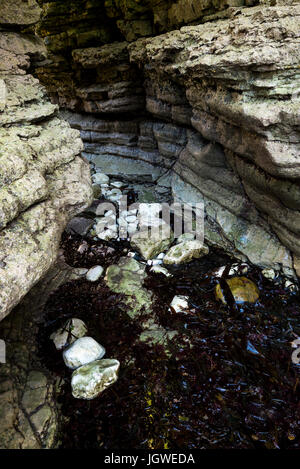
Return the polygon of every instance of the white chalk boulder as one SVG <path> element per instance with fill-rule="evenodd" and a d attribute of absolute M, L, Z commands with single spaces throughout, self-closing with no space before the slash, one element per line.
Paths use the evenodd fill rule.
<path fill-rule="evenodd" d="M 63 354 L 63 358 L 66 366 L 74 370 L 81 366 L 92 362 L 100 359 L 105 355 L 105 351 L 104 347 L 97 342 L 91 337 L 83 337 L 78 339 L 70 346 L 64 350 Z"/>
<path fill-rule="evenodd" d="M 117 381 L 118 373 L 120 365 L 119 361 L 114 359 L 104 359 L 102 360 L 97 360 L 89 364 L 82 366 L 73 372 L 71 382 L 73 398 L 84 399 L 90 400 L 95 398 L 107 388 Z"/>

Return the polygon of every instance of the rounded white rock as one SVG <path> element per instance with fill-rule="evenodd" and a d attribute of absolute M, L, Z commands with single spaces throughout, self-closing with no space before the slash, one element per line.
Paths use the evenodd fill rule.
<path fill-rule="evenodd" d="M 99 184 L 108 184 L 109 182 L 109 178 L 106 174 L 102 173 L 98 172 L 100 173 L 97 173 L 93 174 L 92 179 L 94 183 Z"/>
<path fill-rule="evenodd" d="M 157 257 L 158 260 L 160 260 L 164 259 L 165 255 L 165 253 L 160 253 Z"/>
<path fill-rule="evenodd" d="M 87 332 L 87 327 L 83 321 L 77 318 L 72 318 L 65 323 L 62 328 L 59 329 L 55 332 L 51 334 L 50 339 L 53 340 L 55 346 L 57 350 L 61 350 L 75 342 L 78 339 L 85 336 Z"/>
<path fill-rule="evenodd" d="M 116 188 L 120 188 L 124 186 L 124 183 L 120 181 L 113 181 L 112 183 L 111 181 L 111 186 Z"/>
<path fill-rule="evenodd" d="M 265 269 L 261 271 L 263 272 L 262 273 L 264 277 L 270 280 L 274 280 L 276 276 L 276 273 L 274 269 Z"/>
<path fill-rule="evenodd" d="M 87 274 L 86 275 L 86 279 L 91 282 L 95 282 L 96 281 L 100 278 L 104 271 L 104 269 L 103 267 L 99 265 L 100 266 L 95 266 L 88 270 Z"/>
<path fill-rule="evenodd" d="M 65 363 L 67 367 L 74 370 L 82 366 L 90 363 L 96 360 L 100 360 L 105 354 L 105 348 L 97 342 L 91 337 L 83 337 L 78 339 L 63 352 L 63 358 Z"/>
<path fill-rule="evenodd" d="M 101 360 L 97 360 L 87 365 L 82 366 L 73 372 L 71 382 L 73 398 L 90 400 L 95 398 L 107 388 L 117 381 L 120 362 L 114 359 L 105 359 Z"/>
<path fill-rule="evenodd" d="M 181 312 L 189 308 L 188 301 L 188 297 L 179 295 L 174 297 L 170 305 L 171 308 L 175 310 L 175 312 Z"/>

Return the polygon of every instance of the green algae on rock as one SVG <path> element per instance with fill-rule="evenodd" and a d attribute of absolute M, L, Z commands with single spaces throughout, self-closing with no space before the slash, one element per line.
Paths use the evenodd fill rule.
<path fill-rule="evenodd" d="M 124 257 L 120 259 L 119 263 L 108 267 L 105 276 L 105 281 L 110 289 L 115 292 L 125 294 L 124 302 L 128 307 L 127 314 L 133 318 L 143 312 L 147 312 L 151 310 L 151 306 L 153 299 L 151 293 L 144 288 L 143 287 L 143 282 L 146 277 L 145 266 L 141 264 L 133 258 Z"/>

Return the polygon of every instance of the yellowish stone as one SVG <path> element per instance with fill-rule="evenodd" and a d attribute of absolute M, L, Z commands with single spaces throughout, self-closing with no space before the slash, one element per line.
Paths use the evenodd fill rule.
<path fill-rule="evenodd" d="M 232 293 L 236 303 L 243 303 L 245 302 L 254 303 L 258 300 L 259 296 L 259 290 L 255 283 L 249 279 L 245 277 L 234 277 L 226 280 L 226 281 Z M 227 304 L 223 294 L 219 283 L 216 287 L 215 292 L 217 300 L 221 300 L 225 304 Z"/>

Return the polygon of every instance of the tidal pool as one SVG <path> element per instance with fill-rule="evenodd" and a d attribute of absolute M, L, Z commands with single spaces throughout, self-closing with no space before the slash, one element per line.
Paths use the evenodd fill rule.
<path fill-rule="evenodd" d="M 216 278 L 210 274 L 214 268 L 233 263 L 223 252 L 211 249 L 210 254 L 189 264 L 171 269 L 174 277 L 170 278 L 148 272 L 144 285 L 155 296 L 152 311 L 144 314 L 156 317 L 160 325 L 178 333 L 165 345 L 137 341 L 141 331 L 141 316 L 130 318 L 127 313 L 123 295 L 112 292 L 102 279 L 94 283 L 83 280 L 73 281 L 62 286 L 52 294 L 46 306 L 47 324 L 40 329 L 41 341 L 40 353 L 49 370 L 57 376 L 59 382 L 57 398 L 60 405 L 61 419 L 60 447 L 65 448 L 145 449 L 290 448 L 300 448 L 300 413 L 299 366 L 292 363 L 291 356 L 293 351 L 291 344 L 300 334 L 300 317 L 299 294 L 292 294 L 263 277 L 259 269 L 250 267 L 247 277 L 258 285 L 261 299 L 255 304 L 225 305 L 215 299 Z M 70 384 L 70 372 L 65 367 L 60 353 L 55 350 L 49 338 L 50 334 L 70 317 L 80 318 L 87 324 L 90 335 L 106 348 L 106 356 L 118 359 L 121 365 L 118 381 L 91 402 L 72 398 Z M 118 261 L 128 250 L 126 243 L 107 244 L 85 240 L 88 247 L 83 254 L 78 254 L 78 245 L 83 241 L 77 237 L 65 236 L 63 242 L 67 262 L 82 267 L 89 267 L 98 263 L 107 266 Z M 189 296 L 189 311 L 180 313 L 170 310 L 169 306 L 175 294 Z"/>

